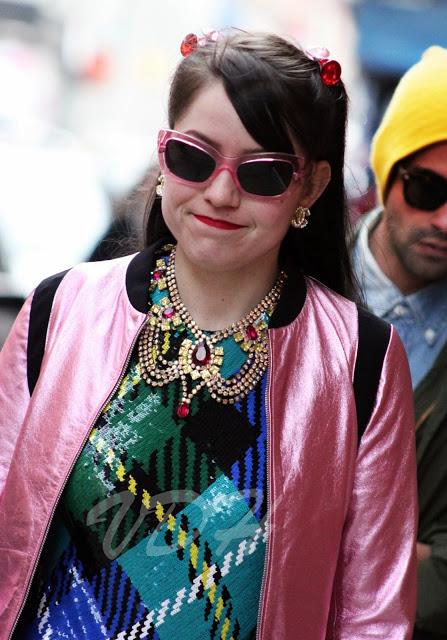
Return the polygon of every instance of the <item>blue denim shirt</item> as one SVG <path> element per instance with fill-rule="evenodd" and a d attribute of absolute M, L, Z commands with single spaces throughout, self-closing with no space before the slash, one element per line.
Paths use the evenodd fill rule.
<path fill-rule="evenodd" d="M 366 303 L 372 312 L 395 326 L 405 347 L 409 361 L 413 385 L 414 389 L 432 366 L 442 347 L 447 342 L 447 277 L 435 282 L 409 295 L 403 295 L 400 291 L 383 273 L 368 246 L 368 234 L 378 222 L 381 210 L 375 209 L 363 218 L 353 251 L 353 264 Z"/>

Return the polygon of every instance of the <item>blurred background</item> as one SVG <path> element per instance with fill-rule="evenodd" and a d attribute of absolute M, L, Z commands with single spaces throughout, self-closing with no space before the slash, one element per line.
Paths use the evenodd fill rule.
<path fill-rule="evenodd" d="M 113 241 L 124 230 L 138 233 L 143 219 L 146 174 L 156 161 L 155 144 L 158 129 L 166 124 L 166 104 L 169 79 L 180 57 L 179 46 L 184 35 L 211 26 L 270 30 L 296 38 L 304 47 L 325 46 L 342 65 L 344 79 L 351 97 L 346 180 L 354 218 L 375 204 L 368 163 L 370 138 L 398 79 L 431 43 L 447 46 L 447 0 L 314 0 L 309 4 L 292 0 L 169 0 L 155 3 L 145 0 L 0 0 L 0 298 L 3 321 L 0 326 L 0 345 L 22 301 L 41 279 L 85 259 L 108 257 L 126 249 Z M 109 242 L 99 244 L 105 235 Z"/>

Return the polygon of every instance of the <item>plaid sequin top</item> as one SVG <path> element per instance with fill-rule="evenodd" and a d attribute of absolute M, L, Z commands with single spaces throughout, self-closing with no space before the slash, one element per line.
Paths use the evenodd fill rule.
<path fill-rule="evenodd" d="M 97 421 L 75 465 L 53 519 L 28 599 L 14 636 L 23 640 L 39 638 L 116 639 L 247 639 L 255 635 L 265 553 L 266 479 L 266 428 L 265 399 L 267 373 L 241 401 L 232 405 L 216 403 L 205 390 L 194 398 L 188 418 L 179 418 L 176 411 L 181 392 L 178 379 L 162 387 L 151 387 L 142 379 L 136 349 L 121 383 Z M 223 375 L 230 375 L 242 365 L 245 355 L 234 339 L 225 340 Z M 155 286 L 151 294 L 151 304 L 163 293 Z"/>

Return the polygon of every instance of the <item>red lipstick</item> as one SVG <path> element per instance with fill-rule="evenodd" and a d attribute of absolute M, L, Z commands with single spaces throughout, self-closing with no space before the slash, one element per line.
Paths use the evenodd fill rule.
<path fill-rule="evenodd" d="M 206 225 L 221 229 L 228 230 L 235 230 L 243 228 L 243 226 L 239 225 L 223 220 L 211 218 L 202 215 L 194 214 L 194 217 Z"/>

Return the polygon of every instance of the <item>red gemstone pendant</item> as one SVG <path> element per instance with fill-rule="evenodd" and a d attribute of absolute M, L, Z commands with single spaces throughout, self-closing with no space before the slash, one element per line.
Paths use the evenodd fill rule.
<path fill-rule="evenodd" d="M 192 353 L 192 360 L 195 365 L 204 366 L 208 364 L 210 360 L 211 355 L 210 350 L 207 344 L 203 342 L 197 344 Z"/>
<path fill-rule="evenodd" d="M 258 337 L 258 333 L 256 329 L 253 325 L 248 325 L 246 329 L 246 335 L 250 340 L 254 340 Z"/>
<path fill-rule="evenodd" d="M 169 319 L 173 317 L 175 313 L 175 310 L 171 307 L 166 307 L 163 311 L 162 313 L 163 317 Z"/>
<path fill-rule="evenodd" d="M 185 418 L 189 415 L 190 409 L 189 404 L 182 402 L 177 406 L 177 410 L 176 412 L 178 417 L 181 418 Z"/>

